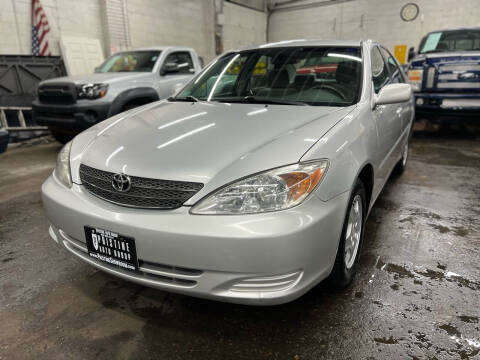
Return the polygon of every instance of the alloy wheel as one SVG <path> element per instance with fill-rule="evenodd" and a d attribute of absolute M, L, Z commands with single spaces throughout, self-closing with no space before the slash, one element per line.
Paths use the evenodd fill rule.
<path fill-rule="evenodd" d="M 355 261 L 359 247 L 361 238 L 363 222 L 363 207 L 362 200 L 361 196 L 357 194 L 354 198 L 351 205 L 349 215 L 345 241 L 345 250 L 344 255 L 345 265 L 347 269 L 350 269 L 353 265 Z"/>

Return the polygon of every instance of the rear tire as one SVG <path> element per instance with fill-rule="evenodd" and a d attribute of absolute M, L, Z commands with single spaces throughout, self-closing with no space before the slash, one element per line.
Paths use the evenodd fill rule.
<path fill-rule="evenodd" d="M 329 278 L 330 284 L 336 288 L 343 288 L 347 286 L 352 282 L 356 269 L 363 239 L 364 227 L 366 215 L 366 196 L 364 184 L 360 179 L 357 179 L 352 192 L 351 196 L 349 200 L 340 241 L 334 266 Z"/>
<path fill-rule="evenodd" d="M 53 137 L 59 142 L 63 144 L 65 144 L 71 140 L 72 140 L 75 135 L 76 134 L 72 133 L 56 129 L 50 128 L 49 129 Z"/>

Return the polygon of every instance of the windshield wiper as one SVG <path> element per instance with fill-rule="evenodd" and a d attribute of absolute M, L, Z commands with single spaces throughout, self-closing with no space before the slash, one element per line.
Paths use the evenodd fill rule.
<path fill-rule="evenodd" d="M 298 101 L 280 100 L 272 99 L 260 98 L 250 95 L 240 98 L 223 98 L 211 99 L 214 101 L 224 102 L 239 103 L 248 103 L 265 104 L 284 105 L 307 106 L 309 104 L 302 102 Z"/>
<path fill-rule="evenodd" d="M 178 101 L 195 102 L 200 102 L 200 100 L 193 96 L 189 95 L 190 96 L 180 97 L 170 97 L 166 100 L 171 101 Z"/>
<path fill-rule="evenodd" d="M 244 102 L 245 101 L 257 103 L 268 104 L 290 105 L 303 106 L 309 106 L 306 103 L 298 101 L 282 100 L 270 99 L 260 98 L 250 95 L 243 97 Z"/>

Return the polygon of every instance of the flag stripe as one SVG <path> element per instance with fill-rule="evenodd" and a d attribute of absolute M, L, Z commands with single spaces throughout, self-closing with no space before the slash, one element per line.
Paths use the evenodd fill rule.
<path fill-rule="evenodd" d="M 48 20 L 45 11 L 41 5 L 40 0 L 32 0 L 32 54 L 35 56 L 40 56 L 51 55 L 49 48 L 48 42 L 47 35 L 50 31 Z"/>
<path fill-rule="evenodd" d="M 40 53 L 41 56 L 44 56 L 46 51 L 48 50 L 48 42 L 49 41 L 45 42 L 45 44 Z"/>
<path fill-rule="evenodd" d="M 49 31 L 49 29 L 45 31 L 44 31 L 40 37 L 39 39 L 39 43 L 41 44 L 44 38 Z M 48 44 L 48 41 L 47 42 Z"/>

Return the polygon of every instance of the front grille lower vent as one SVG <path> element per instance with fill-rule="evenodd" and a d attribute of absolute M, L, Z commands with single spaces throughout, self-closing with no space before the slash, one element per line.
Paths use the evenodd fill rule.
<path fill-rule="evenodd" d="M 80 167 L 80 179 L 87 190 L 94 195 L 103 199 L 123 206 L 140 208 L 163 209 L 174 209 L 179 207 L 199 191 L 203 187 L 203 183 L 177 181 L 163 180 L 130 176 L 131 184 L 131 188 L 125 192 L 119 192 L 113 188 L 112 183 L 114 173 L 100 170 L 81 164 Z"/>

